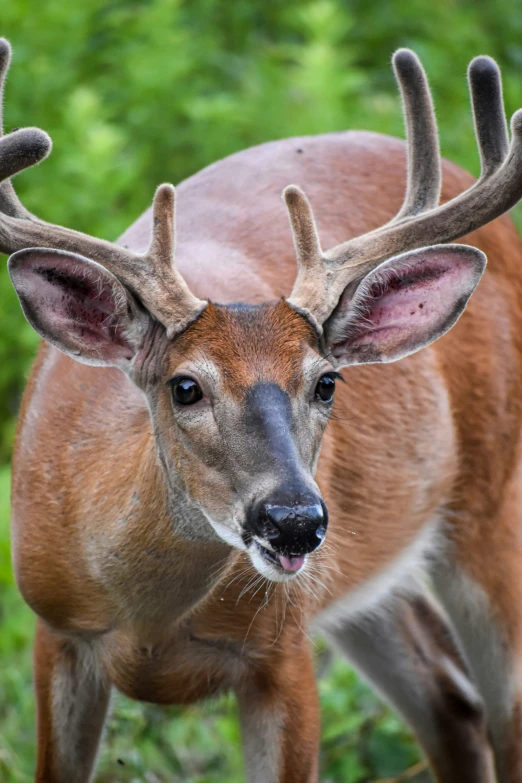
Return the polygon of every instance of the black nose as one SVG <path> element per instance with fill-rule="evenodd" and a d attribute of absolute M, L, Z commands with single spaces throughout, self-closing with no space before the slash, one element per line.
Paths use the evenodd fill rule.
<path fill-rule="evenodd" d="M 310 553 L 320 545 L 325 536 L 328 522 L 327 508 L 319 498 L 315 503 L 308 505 L 283 505 L 268 503 L 260 504 L 253 517 L 251 526 L 254 533 L 260 538 L 269 542 L 271 547 L 279 554 L 292 555 L 298 555 Z"/>

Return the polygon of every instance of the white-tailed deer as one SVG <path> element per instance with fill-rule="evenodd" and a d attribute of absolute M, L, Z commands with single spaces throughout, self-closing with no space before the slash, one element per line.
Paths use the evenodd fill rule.
<path fill-rule="evenodd" d="M 257 783 L 311 783 L 317 779 L 319 714 L 307 628 L 313 621 L 413 726 L 439 780 L 448 783 L 517 783 L 522 780 L 522 268 L 521 245 L 509 218 L 494 221 L 522 197 L 522 113 L 514 115 L 509 145 L 497 66 L 485 56 L 471 62 L 469 78 L 482 171 L 479 181 L 445 162 L 443 200 L 437 134 L 427 81 L 415 55 L 403 49 L 393 57 L 406 117 L 408 143 L 363 131 L 278 141 L 234 155 L 180 184 L 175 266 L 174 189 L 160 186 L 152 206 L 116 245 L 43 222 L 24 210 L 8 178 L 47 156 L 51 141 L 39 129 L 19 129 L 0 140 L 0 248 L 11 255 L 9 270 L 27 319 L 44 338 L 22 405 L 13 469 L 13 550 L 16 575 L 22 595 L 39 617 L 35 653 L 39 783 L 84 783 L 91 777 L 111 686 L 139 700 L 184 704 L 231 688 L 239 700 L 248 780 Z M 323 252 L 308 199 L 294 184 L 284 190 L 299 268 L 295 285 L 295 255 L 279 193 L 292 181 L 304 186 L 316 211 Z M 457 634 L 418 581 L 421 571 L 427 572 Z M 424 351 L 457 322 L 484 272 L 488 268 L 457 327 Z M 3 41 L 0 54 L 5 75 L 11 51 Z M 344 382 L 333 397 L 339 369 L 349 366 Z M 447 243 L 473 231 L 469 245 Z"/>

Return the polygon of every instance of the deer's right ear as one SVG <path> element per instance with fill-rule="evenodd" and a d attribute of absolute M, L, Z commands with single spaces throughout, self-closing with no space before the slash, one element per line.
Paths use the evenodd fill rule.
<path fill-rule="evenodd" d="M 117 366 L 124 370 L 128 367 L 144 337 L 150 317 L 139 306 L 134 298 L 115 276 L 99 264 L 74 253 L 32 247 L 15 253 L 9 259 L 9 272 L 26 318 L 33 328 L 47 341 L 65 353 L 83 363 L 100 366 Z"/>

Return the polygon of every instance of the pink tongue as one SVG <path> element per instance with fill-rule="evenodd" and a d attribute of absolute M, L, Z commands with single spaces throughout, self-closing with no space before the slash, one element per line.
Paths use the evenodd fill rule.
<path fill-rule="evenodd" d="M 305 559 L 305 555 L 297 556 L 291 556 L 279 555 L 279 560 L 281 565 L 285 570 L 293 572 L 300 570 L 304 563 Z"/>

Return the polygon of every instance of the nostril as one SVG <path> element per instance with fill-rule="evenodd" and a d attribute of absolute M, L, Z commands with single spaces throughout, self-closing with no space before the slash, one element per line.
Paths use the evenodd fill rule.
<path fill-rule="evenodd" d="M 278 522 L 282 521 L 279 516 L 271 514 L 271 509 L 274 508 L 267 504 L 266 504 L 261 507 L 258 519 L 259 519 L 258 528 L 259 533 L 268 541 L 273 541 L 280 537 L 281 532 Z"/>
<path fill-rule="evenodd" d="M 267 519 L 263 526 L 263 530 L 265 538 L 270 541 L 277 539 L 280 535 L 280 531 L 272 522 Z"/>
<path fill-rule="evenodd" d="M 316 529 L 315 533 L 318 540 L 321 541 L 325 538 L 326 532 L 326 527 L 322 524 Z"/>

